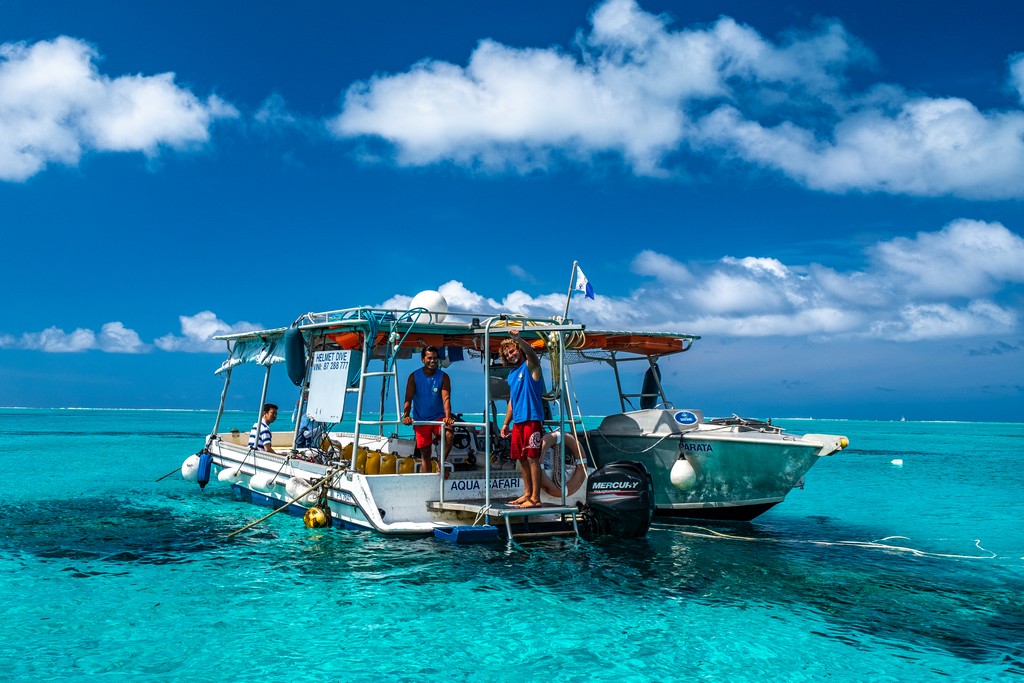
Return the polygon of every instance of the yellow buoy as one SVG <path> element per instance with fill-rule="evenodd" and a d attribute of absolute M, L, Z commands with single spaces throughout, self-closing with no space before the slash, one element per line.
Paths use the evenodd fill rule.
<path fill-rule="evenodd" d="M 319 506 L 315 506 L 307 510 L 303 518 L 306 528 L 324 528 L 330 524 L 330 520 L 329 513 Z"/>

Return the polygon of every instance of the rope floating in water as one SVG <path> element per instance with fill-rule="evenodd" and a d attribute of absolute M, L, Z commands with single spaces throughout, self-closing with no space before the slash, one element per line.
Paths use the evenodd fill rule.
<path fill-rule="evenodd" d="M 975 539 L 975 547 L 989 555 L 966 555 L 929 552 L 903 546 L 899 546 L 878 542 L 896 539 L 911 540 L 903 536 L 890 536 L 874 541 L 831 541 L 788 539 L 760 538 L 727 534 L 703 527 L 690 525 L 690 528 L 699 529 L 705 533 L 686 531 L 661 527 L 660 530 L 701 538 L 736 540 L 754 542 L 803 544 L 821 546 L 841 546 L 894 551 L 907 553 L 920 557 L 946 558 L 957 559 L 992 559 L 998 557 L 997 554 L 984 548 L 980 544 L 980 539 Z"/>

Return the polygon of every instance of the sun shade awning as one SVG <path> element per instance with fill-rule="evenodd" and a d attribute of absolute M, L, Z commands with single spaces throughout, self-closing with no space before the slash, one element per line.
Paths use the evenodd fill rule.
<path fill-rule="evenodd" d="M 284 362 L 285 358 L 283 354 L 282 341 L 281 336 L 267 339 L 260 338 L 240 339 L 234 341 L 228 357 L 214 373 L 219 374 L 238 365 L 252 363 L 266 366 Z"/>

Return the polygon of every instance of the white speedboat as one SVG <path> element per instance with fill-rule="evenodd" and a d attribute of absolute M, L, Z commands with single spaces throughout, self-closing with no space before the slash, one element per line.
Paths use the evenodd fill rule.
<path fill-rule="evenodd" d="M 782 501 L 794 487 L 802 487 L 804 474 L 822 457 L 830 455 L 849 445 L 846 436 L 819 434 L 791 435 L 771 423 L 735 417 L 706 420 L 699 410 L 681 410 L 663 406 L 609 416 L 595 429 L 588 432 L 588 443 L 598 465 L 618 459 L 641 461 L 652 474 L 655 490 L 656 517 L 665 521 L 676 519 L 697 519 L 749 521 Z"/>
<path fill-rule="evenodd" d="M 335 525 L 399 535 L 431 534 L 456 540 L 478 540 L 527 534 L 589 531 L 631 537 L 645 535 L 652 516 L 750 519 L 783 500 L 818 458 L 845 447 L 846 437 L 827 435 L 791 436 L 771 424 L 738 419 L 706 420 L 698 410 L 675 410 L 660 383 L 659 359 L 687 351 L 699 336 L 673 333 L 590 330 L 567 319 L 530 319 L 508 314 L 452 313 L 438 293 L 426 293 L 426 303 L 404 311 L 357 308 L 302 315 L 292 326 L 224 336 L 229 356 L 220 368 L 226 380 L 217 420 L 202 450 L 183 464 L 182 473 L 204 486 L 211 480 L 229 485 L 243 500 L 304 516 L 308 525 Z M 498 430 L 509 392 L 497 348 L 515 327 L 546 362 L 545 379 L 550 382 L 545 427 L 541 507 L 521 508 L 507 504 L 522 492 L 522 483 Z M 437 346 L 459 388 L 477 385 L 475 404 L 458 406 L 477 417 L 460 418 L 450 454 L 445 458 L 443 442 L 434 446 L 438 461 L 431 472 L 419 472 L 412 433 L 398 421 L 405 375 L 419 366 L 419 349 Z M 313 417 L 323 429 L 311 444 L 299 446 L 299 430 L 273 433 L 272 453 L 247 447 L 248 431 L 219 430 L 232 371 L 250 363 L 266 368 L 260 407 L 265 402 L 271 369 L 283 363 L 301 398 L 299 413 Z M 597 428 L 584 429 L 571 375 L 572 366 L 586 362 L 603 362 L 613 367 L 621 412 L 605 417 Z M 648 363 L 640 393 L 625 393 L 619 366 L 630 360 Z M 351 430 L 338 430 L 343 417 Z"/>
<path fill-rule="evenodd" d="M 784 500 L 793 487 L 802 487 L 804 475 L 820 459 L 848 446 L 847 436 L 822 434 L 793 435 L 767 421 L 737 417 L 706 419 L 698 409 L 676 409 L 661 383 L 660 359 L 688 351 L 699 337 L 693 335 L 647 332 L 588 331 L 568 340 L 564 364 L 599 361 L 613 368 L 621 412 L 606 416 L 597 427 L 582 434 L 584 448 L 597 467 L 624 460 L 641 462 L 652 475 L 654 486 L 655 518 L 664 521 L 700 519 L 707 520 L 749 521 Z M 621 370 L 630 361 L 646 366 L 639 392 L 627 393 Z"/>

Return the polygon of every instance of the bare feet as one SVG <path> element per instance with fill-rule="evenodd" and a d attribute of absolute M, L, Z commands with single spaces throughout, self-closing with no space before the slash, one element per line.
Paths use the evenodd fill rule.
<path fill-rule="evenodd" d="M 521 502 L 518 506 L 522 508 L 532 508 L 541 506 L 541 502 L 539 500 L 533 501 L 535 500 L 528 500 Z"/>

